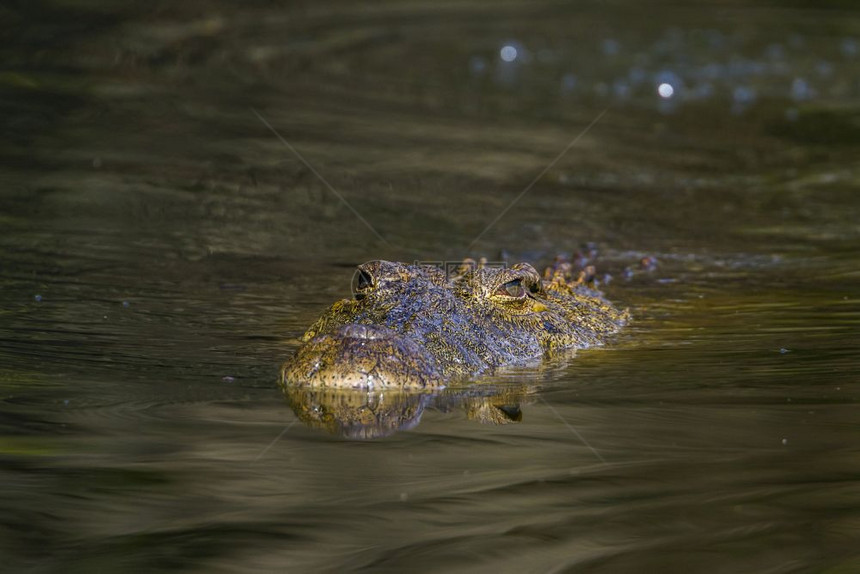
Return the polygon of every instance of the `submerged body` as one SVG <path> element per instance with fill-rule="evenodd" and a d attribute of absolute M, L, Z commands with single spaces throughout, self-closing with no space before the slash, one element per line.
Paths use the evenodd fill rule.
<path fill-rule="evenodd" d="M 282 368 L 282 383 L 298 387 L 429 390 L 441 388 L 451 381 L 473 377 L 502 366 L 517 364 L 565 349 L 577 349 L 601 344 L 627 321 L 627 312 L 619 311 L 581 280 L 571 282 L 569 274 L 557 269 L 544 280 L 532 266 L 524 262 L 508 268 L 468 266 L 452 278 L 438 268 L 385 261 L 376 261 L 360 265 L 356 274 L 355 299 L 336 302 L 303 335 L 304 346 Z"/>

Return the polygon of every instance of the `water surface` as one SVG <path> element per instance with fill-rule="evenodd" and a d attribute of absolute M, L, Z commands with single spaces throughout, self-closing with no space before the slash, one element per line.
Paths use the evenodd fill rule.
<path fill-rule="evenodd" d="M 703 6 L 536 2 L 468 3 L 158 3 L 134 8 L 75 1 L 6 6 L 0 99 L 5 127 L 0 175 L 0 551 L 10 571 L 229 571 L 844 572 L 860 571 L 860 432 L 858 413 L 860 138 L 860 15 L 850 3 L 726 2 Z M 279 365 L 297 348 L 300 334 L 331 302 L 348 295 L 354 265 L 373 259 L 456 261 L 468 256 L 546 264 L 559 252 L 574 253 L 593 242 L 607 297 L 630 310 L 635 321 L 609 345 L 536 368 L 515 370 L 482 380 L 469 397 L 516 395 L 521 421 L 486 425 L 470 416 L 463 395 L 431 399 L 410 427 L 373 440 L 352 440 L 301 424 L 276 385 Z M 644 256 L 658 259 L 652 272 L 639 267 Z"/>

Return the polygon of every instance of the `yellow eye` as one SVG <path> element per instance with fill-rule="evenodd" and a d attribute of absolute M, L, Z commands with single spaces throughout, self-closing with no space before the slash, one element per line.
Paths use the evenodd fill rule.
<path fill-rule="evenodd" d="M 500 286 L 496 291 L 496 295 L 508 298 L 520 299 L 526 297 L 526 292 L 521 283 L 521 279 L 515 279 Z"/>

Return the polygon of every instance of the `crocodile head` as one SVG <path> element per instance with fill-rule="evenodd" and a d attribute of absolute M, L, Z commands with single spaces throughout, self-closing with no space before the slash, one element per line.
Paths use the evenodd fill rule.
<path fill-rule="evenodd" d="M 451 278 L 438 268 L 375 260 L 357 267 L 353 286 L 354 298 L 334 303 L 303 335 L 303 346 L 282 368 L 282 384 L 302 387 L 381 389 L 438 389 L 453 380 L 471 377 L 504 365 L 520 363 L 562 349 L 581 348 L 601 343 L 624 323 L 627 316 L 600 297 L 597 292 L 559 277 L 545 282 L 533 267 L 525 262 L 508 267 L 467 267 Z"/>

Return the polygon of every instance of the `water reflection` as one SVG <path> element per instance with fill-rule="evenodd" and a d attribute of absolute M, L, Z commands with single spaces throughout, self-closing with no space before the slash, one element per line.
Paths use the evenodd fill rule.
<path fill-rule="evenodd" d="M 293 411 L 300 420 L 309 427 L 323 430 L 345 438 L 356 439 L 373 439 L 391 435 L 399 431 L 411 429 L 419 423 L 425 407 L 432 396 L 420 393 L 390 392 L 380 392 L 339 389 L 315 389 L 292 386 L 283 386 L 284 393 Z"/>
<path fill-rule="evenodd" d="M 522 422 L 521 406 L 535 390 L 523 385 L 513 385 L 473 384 L 466 388 L 441 390 L 437 392 L 375 391 L 299 387 L 283 384 L 283 374 L 279 380 L 286 399 L 296 416 L 308 427 L 325 431 L 344 438 L 361 440 L 381 438 L 414 428 L 419 424 L 426 408 L 431 408 L 446 412 L 462 408 L 467 419 L 484 424 L 501 425 Z"/>

